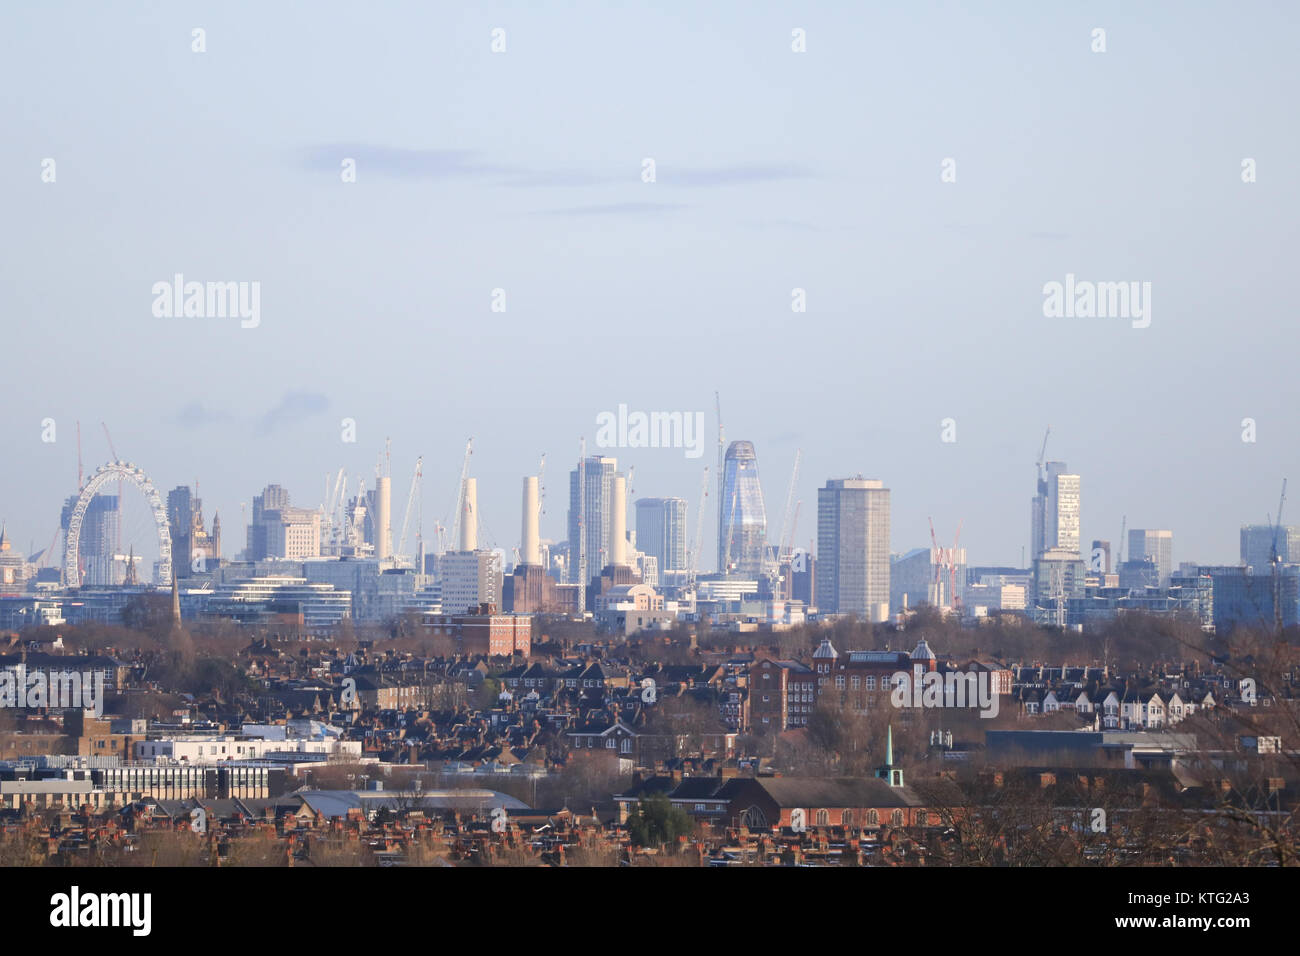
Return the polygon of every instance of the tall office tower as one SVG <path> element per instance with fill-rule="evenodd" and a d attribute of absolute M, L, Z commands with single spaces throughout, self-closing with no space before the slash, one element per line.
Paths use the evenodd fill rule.
<path fill-rule="evenodd" d="M 626 521 L 627 501 L 627 485 L 625 476 L 620 473 L 616 473 L 613 480 L 612 490 L 610 536 L 610 551 L 609 566 L 626 567 L 628 563 L 627 556 L 629 551 L 627 537 Z"/>
<path fill-rule="evenodd" d="M 268 532 L 273 523 L 278 523 L 278 517 L 274 522 L 268 521 L 267 512 L 277 512 L 290 507 L 290 499 L 288 491 L 275 483 L 266 487 L 261 495 L 254 496 L 252 506 L 252 517 L 247 530 L 246 559 L 253 561 L 266 559 L 270 553 L 268 547 Z"/>
<path fill-rule="evenodd" d="M 610 536 L 612 516 L 613 481 L 617 468 L 616 458 L 589 456 L 585 464 L 585 487 L 579 496 L 579 468 L 570 472 L 570 500 L 567 520 L 569 552 L 567 566 L 567 583 L 578 583 L 578 572 L 580 561 L 579 528 L 579 510 L 581 506 L 586 540 L 585 551 L 587 573 L 589 577 L 599 573 L 610 561 Z"/>
<path fill-rule="evenodd" d="M 647 555 L 655 557 L 660 575 L 686 569 L 687 535 L 687 503 L 685 499 L 676 497 L 639 499 L 636 504 L 636 538 L 638 548 Z"/>
<path fill-rule="evenodd" d="M 1053 461 L 1046 464 L 1046 478 L 1039 478 L 1037 495 L 1033 498 L 1031 518 L 1031 560 L 1036 559 L 1046 550 L 1056 548 L 1078 553 L 1080 549 L 1080 475 L 1067 473 L 1067 463 Z"/>
<path fill-rule="evenodd" d="M 816 596 L 819 608 L 832 613 L 853 614 L 867 620 L 879 622 L 888 620 L 890 595 L 890 492 L 881 481 L 859 478 L 830 480 L 818 492 L 818 528 Z"/>
<path fill-rule="evenodd" d="M 766 543 L 766 518 L 754 445 L 747 441 L 733 441 L 728 447 L 725 455 L 719 505 L 722 515 L 718 552 L 718 567 L 721 574 L 733 573 L 742 578 L 757 579 L 763 571 Z"/>
<path fill-rule="evenodd" d="M 289 560 L 300 560 L 321 556 L 321 524 L 319 511 L 305 508 L 285 508 L 263 511 L 266 546 L 265 558 L 279 558 Z"/>
<path fill-rule="evenodd" d="M 1271 566 L 1274 537 L 1276 530 L 1277 556 L 1282 565 L 1300 563 L 1300 526 L 1281 526 L 1277 528 L 1267 525 L 1247 525 L 1240 528 L 1240 556 L 1242 563 L 1250 568 L 1254 574 L 1271 574 Z"/>
<path fill-rule="evenodd" d="M 1173 571 L 1172 552 L 1173 534 L 1171 530 L 1131 529 L 1129 533 L 1128 552 L 1128 561 L 1133 562 L 1149 559 L 1156 567 L 1159 587 L 1168 587 L 1170 577 Z"/>
<path fill-rule="evenodd" d="M 78 538 L 78 549 L 81 571 L 81 585 L 86 586 L 97 586 L 121 584 L 123 575 L 116 571 L 114 557 L 120 535 L 121 517 L 119 495 L 96 494 L 90 501 L 84 516 Z M 73 495 L 68 498 L 62 511 L 61 522 L 65 542 L 71 516 L 79 496 Z"/>

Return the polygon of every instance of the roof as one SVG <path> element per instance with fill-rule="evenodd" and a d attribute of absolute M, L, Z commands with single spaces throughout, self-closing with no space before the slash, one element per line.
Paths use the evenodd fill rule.
<path fill-rule="evenodd" d="M 864 807 L 879 808 L 924 806 L 924 802 L 908 787 L 892 787 L 884 781 L 876 778 L 821 778 L 773 777 L 751 779 L 737 778 L 719 791 L 719 796 L 727 796 L 740 789 L 739 784 L 750 783 L 758 785 L 781 807 L 844 808 Z"/>

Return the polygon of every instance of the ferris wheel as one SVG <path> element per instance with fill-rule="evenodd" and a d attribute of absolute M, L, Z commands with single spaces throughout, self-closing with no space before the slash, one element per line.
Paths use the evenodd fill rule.
<path fill-rule="evenodd" d="M 86 481 L 70 516 L 66 536 L 63 582 L 66 587 L 80 587 L 81 579 L 78 550 L 81 530 L 90 502 L 101 489 L 111 481 L 122 483 L 129 482 L 139 489 L 150 509 L 157 532 L 158 546 L 158 583 L 168 587 L 172 580 L 172 545 L 167 515 L 161 496 L 146 474 L 132 463 L 118 460 L 110 462 L 97 468 Z"/>

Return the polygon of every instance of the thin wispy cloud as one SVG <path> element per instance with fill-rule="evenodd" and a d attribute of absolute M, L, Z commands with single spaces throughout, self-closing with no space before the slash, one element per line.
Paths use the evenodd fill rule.
<path fill-rule="evenodd" d="M 312 147 L 304 152 L 304 165 L 314 171 L 338 173 L 345 158 L 355 161 L 358 177 L 370 175 L 402 179 L 438 181 L 475 179 L 488 183 L 519 188 L 578 187 L 608 184 L 617 180 L 611 176 L 577 168 L 536 168 L 493 161 L 480 151 L 460 149 L 414 149 L 362 143 L 339 143 Z"/>
<path fill-rule="evenodd" d="M 566 216 L 642 216 L 657 215 L 687 208 L 685 204 L 674 203 L 622 202 L 557 208 L 543 211 L 541 215 Z"/>
<path fill-rule="evenodd" d="M 198 402 L 191 402 L 180 409 L 170 420 L 175 424 L 189 428 L 200 428 L 229 421 L 231 417 L 230 413 L 220 409 L 215 409 Z"/>
<path fill-rule="evenodd" d="M 660 164 L 658 178 L 663 184 L 696 188 L 752 184 L 790 180 L 814 178 L 814 173 L 806 167 L 794 164 L 747 164 L 707 168 L 674 167 L 667 164 Z"/>
<path fill-rule="evenodd" d="M 324 411 L 329 407 L 329 400 L 324 394 L 306 391 L 292 391 L 286 393 L 275 406 L 258 419 L 258 432 L 265 434 L 285 426 L 296 424 Z"/>
<path fill-rule="evenodd" d="M 471 150 L 411 149 L 355 143 L 341 143 L 312 147 L 305 152 L 304 164 L 312 170 L 337 172 L 345 159 L 355 160 L 359 175 L 375 174 L 394 177 L 432 180 L 499 177 L 505 175 L 519 175 L 522 171 L 488 161 L 479 152 Z"/>

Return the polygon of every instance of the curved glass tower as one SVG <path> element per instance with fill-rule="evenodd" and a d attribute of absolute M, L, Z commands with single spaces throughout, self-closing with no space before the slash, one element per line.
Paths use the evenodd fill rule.
<path fill-rule="evenodd" d="M 737 575 L 743 578 L 758 578 L 762 571 L 766 541 L 766 518 L 754 445 L 747 441 L 734 441 L 728 447 L 725 455 L 720 504 L 722 518 L 719 539 L 718 567 L 720 571 Z"/>

